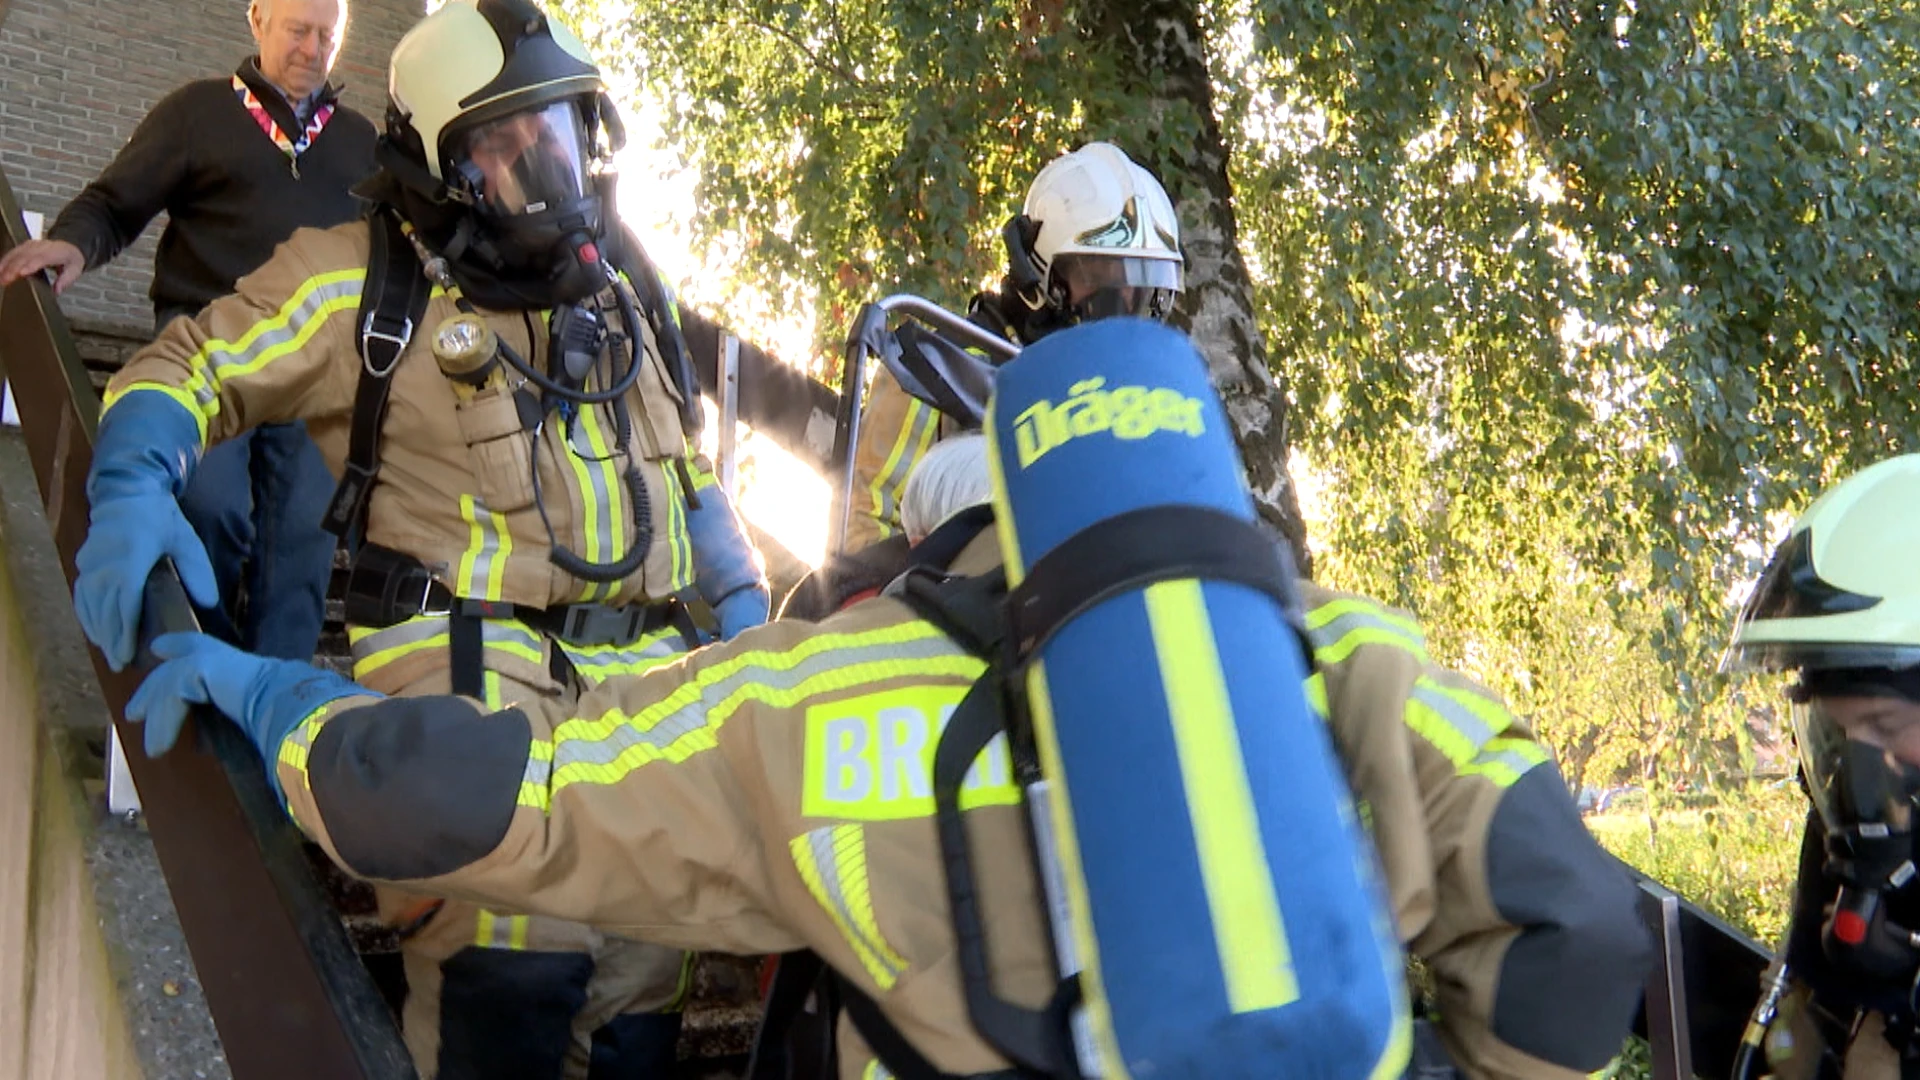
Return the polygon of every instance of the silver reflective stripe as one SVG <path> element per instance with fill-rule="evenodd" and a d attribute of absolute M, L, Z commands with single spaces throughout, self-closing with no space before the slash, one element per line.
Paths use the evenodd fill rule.
<path fill-rule="evenodd" d="M 253 363 L 263 353 L 289 344 L 298 337 L 306 324 L 321 314 L 321 309 L 333 301 L 359 299 L 364 279 L 351 278 L 317 285 L 308 293 L 298 307 L 287 313 L 283 323 L 258 335 L 237 351 L 218 350 L 206 352 L 211 379 L 216 383 L 225 378 L 227 371 Z M 277 314 L 271 321 L 281 322 Z"/>
<path fill-rule="evenodd" d="M 311 722 L 312 718 L 311 713 L 308 718 L 302 720 L 284 740 L 284 744 L 290 744 L 304 751 L 309 750 L 311 745 L 312 733 L 316 726 Z M 326 709 L 324 704 L 320 709 Z"/>
<path fill-rule="evenodd" d="M 448 621 L 445 617 L 424 617 L 403 622 L 363 636 L 350 644 L 350 654 L 355 661 L 361 661 L 384 651 L 425 641 L 435 636 L 447 633 Z"/>
<path fill-rule="evenodd" d="M 1389 635 L 1406 648 L 1425 656 L 1424 640 L 1417 632 L 1411 631 L 1403 624 L 1389 619 L 1380 613 L 1363 609 L 1355 609 L 1342 612 L 1325 624 L 1308 630 L 1308 636 L 1316 651 L 1333 647 L 1354 633 L 1366 630 L 1373 630 Z"/>
<path fill-rule="evenodd" d="M 1417 680 L 1411 697 L 1437 714 L 1477 750 L 1485 746 L 1499 732 L 1489 726 L 1483 718 L 1427 680 Z"/>
<path fill-rule="evenodd" d="M 694 698 L 644 730 L 630 722 L 618 724 L 606 736 L 595 740 L 556 737 L 554 768 L 558 770 L 574 765 L 609 765 L 630 748 L 645 744 L 661 750 L 706 724 L 706 702 L 725 701 L 749 684 L 775 692 L 791 690 L 814 677 L 872 662 L 921 660 L 953 655 L 957 648 L 944 636 L 935 635 L 908 641 L 822 650 L 789 668 L 777 669 L 747 665 L 709 685 L 694 684 L 700 691 Z"/>
<path fill-rule="evenodd" d="M 519 622 L 496 620 L 485 620 L 482 627 L 482 639 L 484 644 L 497 645 L 518 645 L 537 652 L 541 650 L 542 638 Z"/>
<path fill-rule="evenodd" d="M 361 637 L 350 645 L 351 656 L 358 663 L 385 651 L 422 642 L 448 633 L 448 619 L 442 615 L 412 619 Z M 482 626 L 482 642 L 491 645 L 519 645 L 534 651 L 541 650 L 542 639 L 522 624 L 503 620 L 485 620 Z"/>
<path fill-rule="evenodd" d="M 553 764 L 549 759 L 530 754 L 523 775 L 523 784 L 542 789 L 548 788 Z"/>
<path fill-rule="evenodd" d="M 1524 774 L 1537 765 L 1543 763 L 1544 754 L 1538 753 L 1531 755 L 1508 750 L 1491 750 L 1482 749 L 1473 762 L 1474 767 L 1482 769 L 1493 766 L 1501 766 L 1510 770 L 1516 777 Z"/>
<path fill-rule="evenodd" d="M 576 668 L 584 674 L 611 669 L 630 670 L 638 665 L 660 662 L 686 651 L 678 629 L 669 628 L 650 638 L 644 638 L 630 646 L 583 649 L 560 641 L 556 642 Z"/>
<path fill-rule="evenodd" d="M 512 950 L 516 948 L 513 937 L 516 919 L 525 917 L 492 912 L 483 909 L 478 914 L 478 918 L 482 924 L 475 943 L 481 947 L 505 950 Z"/>
<path fill-rule="evenodd" d="M 823 890 L 831 901 L 846 931 L 858 939 L 871 961 L 897 980 L 905 969 L 891 962 L 883 942 L 869 941 L 848 900 L 840 876 L 834 841 L 836 827 L 830 826 L 809 831 L 807 839 Z"/>
<path fill-rule="evenodd" d="M 471 500 L 472 513 L 469 522 L 479 533 L 479 547 L 472 554 L 471 570 L 465 581 L 458 582 L 461 596 L 493 600 L 501 598 L 487 594 L 488 584 L 493 578 L 493 565 L 501 545 L 500 531 L 492 514 L 477 497 Z"/>

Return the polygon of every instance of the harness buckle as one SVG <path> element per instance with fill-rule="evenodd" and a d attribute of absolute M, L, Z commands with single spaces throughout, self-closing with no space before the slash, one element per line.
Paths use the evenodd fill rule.
<path fill-rule="evenodd" d="M 569 644 L 585 648 L 613 645 L 626 645 L 638 640 L 644 630 L 645 608 L 637 604 L 619 608 L 597 603 L 576 603 L 562 609 L 558 637 Z"/>

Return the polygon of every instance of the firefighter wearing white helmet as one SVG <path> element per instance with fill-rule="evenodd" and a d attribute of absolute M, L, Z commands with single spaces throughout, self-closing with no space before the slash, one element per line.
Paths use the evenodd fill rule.
<path fill-rule="evenodd" d="M 1002 311 L 1015 299 L 1031 313 L 1013 327 L 1028 344 L 1056 326 L 1128 314 L 1162 320 L 1171 314 L 1174 297 L 1184 286 L 1178 221 L 1166 192 L 1151 174 L 1110 143 L 1094 142 L 1054 160 L 1042 169 L 1033 182 L 1022 213 L 1004 231 L 1009 254 L 1008 297 L 1003 294 Z"/>
<path fill-rule="evenodd" d="M 1022 210 L 1002 230 L 1009 263 L 1000 290 L 978 293 L 969 304 L 969 320 L 1027 346 L 1064 326 L 1118 316 L 1134 316 L 1166 321 L 1185 282 L 1179 223 L 1168 194 L 1151 173 L 1110 142 L 1092 142 L 1048 162 L 1034 178 Z M 850 553 L 887 540 L 905 553 L 899 510 L 907 479 L 933 441 L 966 427 L 906 392 L 884 364 L 877 371 L 863 412 L 856 457 L 852 510 L 842 553 Z M 916 347 L 910 339 L 896 345 Z"/>
<path fill-rule="evenodd" d="M 1920 1069 L 1920 1024 L 1914 1012 L 1920 980 L 1920 887 L 1916 887 L 1916 812 L 1920 812 L 1920 455 L 1903 455 L 1869 467 L 1829 489 L 1804 512 L 1774 554 L 1739 617 L 1724 669 L 1780 671 L 1798 676 L 1788 692 L 1804 787 L 1811 800 L 1791 918 L 1781 955 L 1768 971 L 1771 991 L 1757 1015 L 1746 1057 L 1765 1056 L 1776 1078 L 1811 1078 L 1837 1064 L 1846 1080 L 1892 1080 Z"/>
<path fill-rule="evenodd" d="M 294 233 L 265 264 L 191 319 L 177 319 L 113 379 L 89 476 L 94 528 L 82 550 L 75 603 L 88 636 L 114 657 L 132 653 L 142 584 L 161 556 L 192 566 L 191 534 L 173 526 L 173 501 L 204 448 L 261 423 L 305 420 L 341 483 L 327 518 L 354 552 L 344 607 L 356 681 L 400 700 L 450 692 L 499 709 L 534 700 L 566 702 L 607 679 L 656 667 L 715 635 L 725 638 L 765 620 L 769 599 L 760 563 L 696 443 L 701 407 L 673 300 L 660 276 L 616 219 L 609 163 L 621 135 L 598 72 L 576 35 L 526 0 L 450 0 L 405 35 L 393 53 L 379 172 L 358 189 L 373 207 L 366 221 Z M 437 898 L 429 880 L 422 895 L 379 890 L 382 913 L 398 928 L 409 984 L 402 1029 L 420 1072 L 430 1079 L 670 1075 L 687 956 L 571 923 Z M 604 776 L 641 764 L 654 736 L 631 732 L 595 766 Z M 164 752 L 173 734 L 149 733 L 149 752 Z"/>

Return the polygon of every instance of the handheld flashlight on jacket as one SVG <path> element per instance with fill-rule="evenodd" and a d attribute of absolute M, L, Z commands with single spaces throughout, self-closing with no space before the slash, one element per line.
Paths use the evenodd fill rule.
<path fill-rule="evenodd" d="M 462 313 L 443 320 L 435 330 L 431 342 L 434 355 L 442 372 L 451 382 L 457 395 L 463 400 L 470 400 L 492 379 L 501 378 L 501 369 L 497 360 L 498 340 L 491 328 L 479 316 Z"/>

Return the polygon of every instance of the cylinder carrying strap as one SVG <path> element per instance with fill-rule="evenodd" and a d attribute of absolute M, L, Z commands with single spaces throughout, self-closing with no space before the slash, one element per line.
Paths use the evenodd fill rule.
<path fill-rule="evenodd" d="M 364 521 L 369 496 L 379 467 L 379 441 L 386 414 L 393 374 L 430 302 L 431 287 L 397 217 L 391 210 L 380 210 L 368 217 L 370 256 L 363 284 L 355 344 L 363 361 L 352 414 L 348 453 L 341 478 L 323 518 L 323 526 L 342 540 L 353 540 Z"/>
<path fill-rule="evenodd" d="M 1250 522 L 1209 508 L 1187 505 L 1159 505 L 1126 512 L 1083 529 L 1043 556 L 1007 598 L 1010 637 L 1019 657 L 1031 656 L 1068 620 L 1114 595 L 1161 581 L 1196 578 L 1238 583 L 1268 594 L 1299 626 L 1301 605 L 1295 587 L 1290 554 L 1282 544 Z"/>

